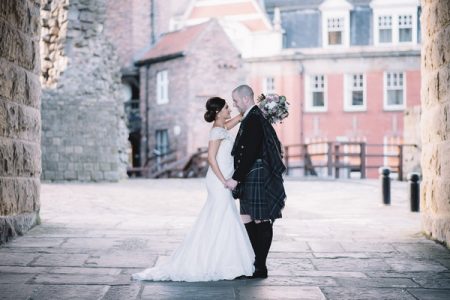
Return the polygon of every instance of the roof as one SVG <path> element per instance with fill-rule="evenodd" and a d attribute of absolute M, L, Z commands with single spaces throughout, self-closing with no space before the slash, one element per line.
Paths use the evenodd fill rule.
<path fill-rule="evenodd" d="M 313 9 L 318 9 L 319 7 L 325 0 L 264 0 L 265 7 L 268 11 L 272 11 L 275 7 L 284 8 L 290 8 Z M 355 5 L 369 5 L 372 0 L 347 0 L 350 4 Z"/>
<path fill-rule="evenodd" d="M 185 27 L 177 31 L 170 32 L 162 36 L 153 48 L 148 51 L 138 60 L 136 64 L 138 65 L 171 59 L 178 57 L 183 56 L 185 51 L 189 48 L 192 43 L 207 26 L 208 26 L 209 22 L 206 22 L 201 24 L 187 27 Z"/>

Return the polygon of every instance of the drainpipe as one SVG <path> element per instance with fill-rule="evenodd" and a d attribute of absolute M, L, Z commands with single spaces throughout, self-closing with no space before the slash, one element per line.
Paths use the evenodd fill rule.
<path fill-rule="evenodd" d="M 155 16 L 154 12 L 155 8 L 155 0 L 150 0 L 151 8 L 150 14 L 151 28 L 151 43 L 152 47 L 154 45 L 156 41 L 155 34 Z"/>
<path fill-rule="evenodd" d="M 304 78 L 304 68 L 302 63 L 299 63 L 299 74 L 301 79 L 300 88 L 300 143 L 303 144 L 304 142 L 304 96 L 304 83 L 305 85 Z"/>
<path fill-rule="evenodd" d="M 149 157 L 149 67 L 150 67 L 147 63 L 146 67 L 145 76 L 145 163 Z"/>

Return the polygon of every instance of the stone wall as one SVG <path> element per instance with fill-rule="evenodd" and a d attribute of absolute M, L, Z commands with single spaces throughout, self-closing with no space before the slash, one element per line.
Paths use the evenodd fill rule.
<path fill-rule="evenodd" d="M 104 33 L 104 26 L 106 15 L 106 0 L 93 1 L 83 0 L 44 0 L 42 18 L 43 27 L 41 48 L 46 49 L 42 58 L 44 67 L 42 71 L 43 92 L 42 101 L 42 156 L 43 180 L 56 181 L 70 180 L 87 181 L 116 181 L 126 176 L 127 156 L 126 149 L 128 144 L 123 102 L 121 95 L 120 65 L 114 48 Z"/>
<path fill-rule="evenodd" d="M 403 176 L 404 180 L 407 180 L 407 175 L 412 172 L 422 173 L 420 164 L 421 156 L 421 138 L 420 121 L 421 111 L 420 106 L 414 106 L 406 109 L 404 113 L 404 125 L 403 134 L 404 138 L 403 143 L 409 145 L 417 145 L 417 147 L 405 146 L 403 152 Z"/>
<path fill-rule="evenodd" d="M 9 238 L 26 231 L 39 222 L 40 194 L 40 182 L 39 177 L 41 172 L 40 147 L 40 96 L 41 88 L 39 82 L 40 67 L 39 56 L 39 38 L 40 26 L 39 21 L 40 1 L 25 0 L 21 1 L 11 0 L 1 0 L 0 5 L 0 147 L 0 244 L 5 243 Z"/>
<path fill-rule="evenodd" d="M 421 18 L 422 26 L 422 113 L 421 125 L 422 137 L 422 158 L 423 180 L 421 187 L 421 204 L 423 229 L 435 239 L 445 242 L 450 247 L 450 120 L 450 2 L 446 0 L 422 0 L 422 14 Z"/>

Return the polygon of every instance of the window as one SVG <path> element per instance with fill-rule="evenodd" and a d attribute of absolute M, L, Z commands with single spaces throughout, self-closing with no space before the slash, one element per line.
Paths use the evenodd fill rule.
<path fill-rule="evenodd" d="M 399 42 L 412 42 L 412 35 L 413 31 L 412 20 L 412 15 L 401 15 L 398 17 L 399 35 Z"/>
<path fill-rule="evenodd" d="M 326 86 L 327 84 L 325 75 L 318 74 L 316 75 L 309 75 L 305 76 L 304 86 L 305 98 L 305 111 L 314 112 L 323 112 L 327 110 L 327 91 Z"/>
<path fill-rule="evenodd" d="M 379 43 L 392 43 L 392 16 L 379 16 L 378 19 L 379 40 Z"/>
<path fill-rule="evenodd" d="M 344 27 L 344 20 L 343 16 L 338 18 L 328 18 L 327 20 L 328 36 L 328 45 L 342 45 L 343 43 Z"/>
<path fill-rule="evenodd" d="M 168 103 L 169 99 L 168 98 L 168 72 L 169 71 L 165 70 L 157 73 L 157 99 L 157 103 L 160 104 Z"/>
<path fill-rule="evenodd" d="M 324 75 L 315 75 L 317 76 L 313 76 L 312 85 L 311 90 L 312 88 L 312 107 L 325 107 L 324 85 Z"/>
<path fill-rule="evenodd" d="M 401 72 L 385 72 L 385 99 L 384 103 L 385 109 L 403 109 L 405 104 L 404 93 L 405 89 L 404 88 L 404 74 Z"/>
<path fill-rule="evenodd" d="M 266 94 L 271 93 L 275 93 L 275 81 L 273 77 L 268 77 L 264 78 L 263 87 L 264 85 L 264 91 Z"/>
<path fill-rule="evenodd" d="M 167 129 L 163 129 L 161 130 L 156 130 L 156 139 L 155 154 L 160 155 L 164 155 L 168 153 L 169 151 L 169 144 L 168 131 Z"/>
<path fill-rule="evenodd" d="M 346 76 L 345 81 L 346 89 L 343 89 L 346 91 L 345 100 L 345 105 L 344 109 L 348 111 L 362 110 L 366 110 L 365 91 L 365 79 L 364 74 L 350 74 Z"/>

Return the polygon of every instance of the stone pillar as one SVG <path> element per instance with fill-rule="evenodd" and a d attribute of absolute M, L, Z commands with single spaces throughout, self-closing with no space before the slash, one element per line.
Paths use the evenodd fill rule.
<path fill-rule="evenodd" d="M 446 243 L 450 247 L 450 0 L 422 0 L 422 14 L 421 18 L 422 26 L 422 87 L 421 91 L 422 113 L 421 125 L 422 137 L 422 164 L 423 176 L 421 200 L 422 222 L 423 228 L 432 238 Z"/>
<path fill-rule="evenodd" d="M 421 156 L 421 134 L 420 125 L 421 107 L 419 106 L 415 106 L 407 108 L 404 113 L 404 119 L 403 140 L 404 144 L 413 145 L 417 145 L 417 147 L 409 146 L 405 146 L 403 149 L 403 179 L 407 181 L 407 175 L 412 172 L 422 173 L 420 164 Z"/>
<path fill-rule="evenodd" d="M 56 181 L 115 181 L 126 177 L 128 134 L 125 124 L 125 117 L 123 99 L 121 92 L 120 66 L 115 49 L 104 33 L 104 25 L 106 17 L 106 0 L 43 0 L 42 13 L 42 80 L 43 86 L 42 109 L 42 156 L 43 180 Z"/>
<path fill-rule="evenodd" d="M 23 233 L 39 222 L 39 207 L 41 162 L 40 157 L 40 95 L 41 89 L 39 81 L 40 68 L 39 55 L 39 38 L 40 26 L 39 22 L 40 8 L 40 0 L 1 0 L 0 5 L 0 166 L 0 244 L 4 243 L 10 238 Z"/>

